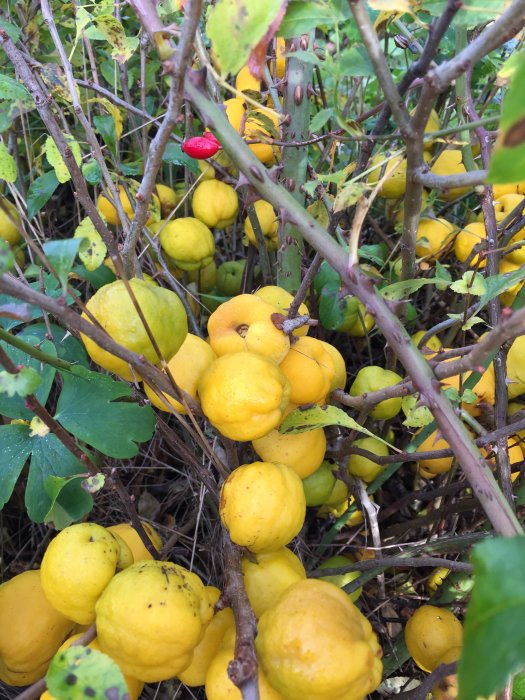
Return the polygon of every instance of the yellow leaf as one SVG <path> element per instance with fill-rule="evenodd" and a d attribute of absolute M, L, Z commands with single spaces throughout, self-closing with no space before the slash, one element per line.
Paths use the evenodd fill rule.
<path fill-rule="evenodd" d="M 15 182 L 17 175 L 17 170 L 16 163 L 12 155 L 8 151 L 4 143 L 0 142 L 0 179 L 10 183 Z"/>
<path fill-rule="evenodd" d="M 101 15 L 94 18 L 94 21 L 98 29 L 113 48 L 111 56 L 121 64 L 124 64 L 130 58 L 133 53 L 134 48 L 132 48 L 133 43 L 132 38 L 128 38 L 125 33 L 123 26 L 116 18 L 111 15 Z"/>
<path fill-rule="evenodd" d="M 49 434 L 50 430 L 48 426 L 38 417 L 34 416 L 30 423 L 30 436 L 32 437 L 36 436 L 40 437 L 44 437 Z"/>
<path fill-rule="evenodd" d="M 114 122 L 116 139 L 119 140 L 122 134 L 123 128 L 123 119 L 121 111 L 106 98 L 90 98 L 88 102 L 100 104 L 104 107 L 113 118 Z"/>
<path fill-rule="evenodd" d="M 54 168 L 57 179 L 61 184 L 69 181 L 71 177 L 68 169 L 63 159 L 53 138 L 49 135 L 46 139 L 43 150 L 50 165 Z M 63 134 L 68 146 L 71 150 L 77 165 L 81 163 L 81 151 L 78 142 L 68 134 Z"/>
<path fill-rule="evenodd" d="M 391 13 L 395 12 L 399 18 L 402 14 L 411 12 L 411 5 L 409 0 L 367 0 L 367 3 L 371 9 L 378 11 Z M 376 23 L 378 22 L 379 18 L 377 18 Z"/>
<path fill-rule="evenodd" d="M 85 267 L 89 271 L 93 271 L 99 268 L 103 263 L 107 253 L 107 248 L 99 233 L 96 230 L 90 218 L 86 217 L 80 223 L 76 229 L 74 234 L 74 238 L 83 238 L 79 250 L 79 257 Z"/>

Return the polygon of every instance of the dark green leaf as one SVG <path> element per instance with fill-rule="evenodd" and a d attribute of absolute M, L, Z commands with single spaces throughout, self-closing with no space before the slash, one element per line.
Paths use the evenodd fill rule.
<path fill-rule="evenodd" d="M 102 138 L 104 142 L 115 155 L 116 152 L 116 141 L 115 122 L 113 116 L 109 115 L 94 115 L 93 120 L 97 132 Z"/>
<path fill-rule="evenodd" d="M 32 448 L 32 454 L 25 495 L 25 503 L 29 517 L 35 522 L 40 523 L 45 522 L 52 505 L 52 499 L 48 496 L 45 486 L 48 476 L 61 477 L 70 477 L 76 475 L 86 475 L 86 466 L 75 458 L 72 454 L 54 434 L 49 433 L 43 436 L 35 436 L 31 438 Z M 58 496 L 58 503 L 62 505 L 63 497 L 67 498 L 64 506 L 74 520 L 78 520 L 91 511 L 92 501 L 87 493 L 81 487 L 81 479 L 72 481 Z M 73 513 L 72 503 L 77 503 L 77 510 Z M 80 496 L 74 492 L 80 492 Z"/>
<path fill-rule="evenodd" d="M 47 326 L 43 323 L 39 323 L 28 326 L 16 336 L 40 349 L 45 350 L 43 343 L 53 343 L 57 357 L 72 363 L 79 364 L 87 368 L 89 364 L 83 344 L 78 339 L 73 336 L 68 334 L 66 330 L 55 324 L 50 324 Z"/>
<path fill-rule="evenodd" d="M 365 260 L 377 266 L 382 266 L 385 262 L 388 256 L 388 251 L 385 244 L 377 244 L 363 245 L 359 247 L 359 256 L 360 260 Z"/>
<path fill-rule="evenodd" d="M 321 25 L 331 26 L 334 22 L 335 17 L 331 9 L 326 2 L 321 0 L 315 1 L 293 0 L 288 5 L 286 13 L 278 31 L 278 35 L 287 38 L 291 38 L 308 33 Z"/>
<path fill-rule="evenodd" d="M 88 271 L 84 265 L 77 265 L 72 268 L 72 272 L 82 279 L 86 280 L 96 289 L 97 289 L 116 280 L 116 276 L 107 265 L 101 265 L 96 270 Z"/>
<path fill-rule="evenodd" d="M 314 278 L 314 288 L 316 293 L 320 294 L 325 285 L 337 282 L 340 286 L 341 282 L 340 277 L 333 267 L 330 266 L 328 262 L 324 261 L 321 264 L 318 272 Z"/>
<path fill-rule="evenodd" d="M 111 658 L 99 651 L 78 645 L 57 653 L 53 658 L 46 675 L 46 684 L 51 695 L 62 700 L 85 700 L 89 698 L 93 700 L 129 700 L 129 693 L 122 672 L 118 666 Z"/>
<path fill-rule="evenodd" d="M 51 524 L 56 530 L 61 530 L 75 522 L 86 513 L 90 512 L 93 502 L 91 495 L 82 486 L 83 476 L 61 477 L 49 475 L 44 482 L 44 488 L 51 501 L 50 507 L 44 519 L 44 523 Z"/>
<path fill-rule="evenodd" d="M 15 256 L 10 246 L 4 239 L 0 239 L 0 276 L 13 269 L 15 262 Z"/>
<path fill-rule="evenodd" d="M 34 105 L 34 101 L 31 95 L 25 86 L 20 82 L 4 74 L 0 74 L 0 94 L 3 100 L 13 100 L 20 101 L 29 105 Z"/>
<path fill-rule="evenodd" d="M 412 280 L 399 281 L 383 287 L 380 291 L 381 295 L 386 299 L 391 300 L 401 300 L 406 299 L 413 293 L 417 291 L 426 285 L 436 283 L 435 279 L 410 279 Z"/>
<path fill-rule="evenodd" d="M 4 30 L 8 35 L 11 40 L 15 43 L 18 41 L 21 35 L 21 30 L 15 25 L 3 19 L 0 19 L 0 29 Z"/>
<path fill-rule="evenodd" d="M 196 160 L 188 156 L 182 152 L 180 145 L 170 142 L 165 149 L 163 156 L 163 161 L 174 165 L 178 165 L 188 169 L 192 172 L 196 173 L 200 171 Z"/>
<path fill-rule="evenodd" d="M 321 109 L 313 118 L 310 124 L 310 132 L 314 133 L 320 130 L 327 123 L 329 119 L 333 117 L 334 113 L 334 108 L 327 108 L 325 109 Z"/>
<path fill-rule="evenodd" d="M 339 283 L 332 282 L 324 286 L 322 290 L 319 302 L 319 313 L 321 322 L 324 327 L 329 330 L 338 330 L 349 327 L 357 320 L 358 298 L 347 295 L 343 297 L 340 296 L 340 288 Z"/>
<path fill-rule="evenodd" d="M 471 556 L 474 567 L 475 582 L 470 603 L 467 609 L 464 626 L 464 648 L 458 667 L 459 689 L 459 700 L 471 700 L 482 696 L 486 697 L 502 689 L 510 677 L 525 666 L 525 627 L 523 623 L 525 616 L 525 537 L 494 538 L 483 542 L 475 546 Z"/>
<path fill-rule="evenodd" d="M 82 172 L 87 182 L 91 185 L 98 185 L 102 178 L 102 172 L 100 166 L 97 161 L 93 158 L 91 158 L 82 165 Z"/>
<path fill-rule="evenodd" d="M 81 243 L 81 238 L 73 238 L 69 239 L 48 241 L 43 245 L 43 250 L 54 269 L 58 275 L 61 282 L 64 293 L 66 292 L 69 272 L 71 271 L 74 261 Z"/>
<path fill-rule="evenodd" d="M 155 415 L 150 406 L 140 406 L 134 402 L 116 400 L 131 397 L 131 388 L 126 384 L 96 372 L 90 372 L 81 368 L 75 368 L 75 372 L 61 372 L 64 382 L 63 389 L 59 398 L 55 418 L 70 432 L 84 442 L 111 457 L 128 458 L 137 455 L 139 444 L 148 440 L 152 437 L 155 425 Z"/>
<path fill-rule="evenodd" d="M 0 425 L 0 511 L 10 498 L 16 483 L 27 459 L 31 452 L 32 445 L 29 436 L 29 426 L 22 424 Z"/>
<path fill-rule="evenodd" d="M 52 196 L 59 184 L 55 174 L 54 169 L 36 178 L 29 187 L 27 198 L 27 211 L 28 219 L 32 219 L 42 208 Z"/>

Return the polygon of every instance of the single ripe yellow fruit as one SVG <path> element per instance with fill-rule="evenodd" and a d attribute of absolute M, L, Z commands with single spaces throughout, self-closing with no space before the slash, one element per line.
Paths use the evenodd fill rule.
<path fill-rule="evenodd" d="M 346 374 L 346 365 L 343 357 L 339 350 L 329 343 L 324 341 L 320 341 L 324 350 L 330 355 L 334 365 L 334 374 L 330 386 L 330 392 L 334 391 L 337 389 L 344 389 L 347 377 Z"/>
<path fill-rule="evenodd" d="M 277 215 L 273 207 L 270 203 L 263 200 L 257 200 L 254 205 L 255 214 L 264 237 L 265 245 L 268 250 L 277 250 L 278 244 L 278 231 L 279 223 Z M 244 221 L 245 244 L 251 243 L 252 245 L 257 246 L 256 236 L 249 216 L 247 216 Z"/>
<path fill-rule="evenodd" d="M 437 459 L 423 459 L 418 462 L 418 469 L 425 478 L 432 478 L 439 474 L 448 472 L 452 467 L 455 458 L 451 457 L 441 457 Z M 444 438 L 439 436 L 437 431 L 433 431 L 418 447 L 418 451 L 423 452 L 435 450 L 447 449 L 450 447 L 448 442 Z"/>
<path fill-rule="evenodd" d="M 158 183 L 155 187 L 155 191 L 159 201 L 162 218 L 167 219 L 182 199 L 183 192 L 174 189 L 164 184 Z"/>
<path fill-rule="evenodd" d="M 335 373 L 334 361 L 331 354 L 318 339 L 307 336 L 302 336 L 292 345 L 289 352 L 279 366 L 287 377 L 291 386 L 291 392 L 290 399 L 292 403 L 299 405 L 303 404 L 324 402 L 328 393 L 330 392 Z"/>
<path fill-rule="evenodd" d="M 194 648 L 192 662 L 188 667 L 178 674 L 178 678 L 186 685 L 190 687 L 195 687 L 204 685 L 206 679 L 206 675 L 212 661 L 219 651 L 226 633 L 230 630 L 235 629 L 233 613 L 232 608 L 224 608 L 215 613 L 204 629 L 204 634 L 198 645 Z M 210 599 L 212 604 L 216 603 L 220 595 L 220 591 L 215 589 L 219 595 L 215 598 Z"/>
<path fill-rule="evenodd" d="M 381 680 L 382 666 L 380 659 L 381 649 L 369 622 L 345 593 L 331 583 L 312 579 L 306 579 L 295 584 L 284 592 L 275 606 L 266 611 L 260 618 L 255 645 L 262 668 L 270 683 L 288 700 L 360 700 L 377 688 Z"/>
<path fill-rule="evenodd" d="M 362 302 L 358 302 L 357 307 L 357 319 L 348 327 L 345 326 L 344 332 L 351 337 L 366 337 L 375 325 L 375 320 L 373 316 L 367 312 L 365 307 Z"/>
<path fill-rule="evenodd" d="M 246 112 L 245 103 L 243 99 L 237 98 L 231 98 L 223 103 L 228 120 L 233 128 L 240 133 L 242 133 Z"/>
<path fill-rule="evenodd" d="M 286 315 L 294 298 L 294 296 L 281 287 L 274 285 L 268 285 L 260 288 L 253 293 L 268 303 L 272 304 L 279 313 Z M 298 336 L 307 335 L 309 326 L 305 325 L 294 330 L 292 335 Z M 309 315 L 309 311 L 305 303 L 301 303 L 298 310 L 298 316 Z"/>
<path fill-rule="evenodd" d="M 132 525 L 126 521 L 106 528 L 110 533 L 119 535 L 126 543 L 132 552 L 133 558 L 133 563 L 144 560 L 149 560 L 153 558 L 148 550 L 143 543 L 138 533 Z M 141 521 L 145 531 L 156 550 L 160 552 L 162 548 L 162 541 L 160 537 L 153 527 L 145 521 Z"/>
<path fill-rule="evenodd" d="M 446 609 L 430 605 L 423 605 L 417 609 L 408 622 L 405 628 L 405 640 L 407 648 L 417 666 L 426 672 L 432 672 L 439 664 L 444 654 L 451 649 L 462 647 L 463 633 L 461 622 L 453 613 Z"/>
<path fill-rule="evenodd" d="M 291 467 L 298 475 L 302 479 L 306 478 L 318 469 L 323 461 L 326 450 L 326 438 L 323 427 L 309 431 L 295 434 L 281 434 L 276 428 L 264 436 L 253 441 L 252 444 L 257 455 L 264 461 L 279 461 Z"/>
<path fill-rule="evenodd" d="M 350 454 L 347 467 L 349 474 L 359 477 L 368 483 L 372 482 L 377 476 L 383 472 L 385 467 L 380 465 L 372 460 L 357 454 Z M 387 456 L 389 452 L 387 445 L 374 437 L 366 437 L 354 441 L 353 446 L 369 451 L 378 456 Z"/>
<path fill-rule="evenodd" d="M 257 92 L 261 92 L 261 81 L 253 76 L 248 66 L 246 65 L 241 68 L 236 77 L 235 82 L 235 87 L 237 90 L 242 92 L 246 90 Z"/>
<path fill-rule="evenodd" d="M 306 571 L 299 558 L 289 548 L 283 547 L 274 551 L 256 554 L 253 558 L 244 556 L 241 563 L 245 586 L 250 603 L 257 618 L 274 605 L 282 593 L 292 585 L 298 581 L 306 578 Z"/>
<path fill-rule="evenodd" d="M 10 246 L 14 246 L 20 242 L 22 238 L 20 230 L 21 228 L 21 218 L 15 206 L 4 197 L 0 197 L 0 237 L 4 239 Z"/>
<path fill-rule="evenodd" d="M 228 675 L 228 667 L 234 656 L 234 651 L 233 647 L 229 646 L 225 648 L 220 649 L 211 662 L 206 675 L 205 684 L 206 700 L 242 700 L 241 692 L 238 687 L 233 684 Z M 260 668 L 258 674 L 258 682 L 259 700 L 286 700 L 275 689 L 271 687 Z"/>
<path fill-rule="evenodd" d="M 525 351 L 525 335 L 520 335 L 511 344 L 507 357 L 507 375 L 509 399 L 513 399 L 525 392 L 525 368 L 523 363 L 523 359 Z"/>
<path fill-rule="evenodd" d="M 197 385 L 201 376 L 217 357 L 213 350 L 207 342 L 195 335 L 188 333 L 184 342 L 181 347 L 168 363 L 168 370 L 178 387 L 197 400 Z M 168 410 L 166 406 L 148 384 L 144 383 L 145 392 L 153 405 L 164 411 Z M 163 393 L 168 403 L 179 413 L 186 414 L 186 409 L 181 402 Z"/>
<path fill-rule="evenodd" d="M 193 211 L 195 218 L 206 224 L 209 228 L 225 228 L 231 225 L 235 219 L 238 211 L 238 197 L 236 192 L 232 186 L 218 180 L 214 179 L 212 180 L 206 180 L 198 184 L 194 191 L 192 202 Z"/>
<path fill-rule="evenodd" d="M 133 221 L 134 215 L 135 203 L 134 199 L 138 190 L 139 183 L 132 182 L 128 185 L 129 193 L 129 197 L 123 185 L 118 186 L 119 197 L 123 210 L 129 219 Z M 97 209 L 109 225 L 116 225 L 120 220 L 113 200 L 101 194 L 97 199 Z M 146 222 L 147 226 L 160 219 L 160 200 L 154 193 L 148 210 L 149 216 Z"/>
<path fill-rule="evenodd" d="M 275 61 L 275 65 L 277 78 L 281 79 L 285 76 L 286 62 L 286 46 L 285 39 L 281 37 L 276 37 L 275 53 L 276 57 Z M 271 68 L 274 62 L 270 62 L 270 66 Z"/>
<path fill-rule="evenodd" d="M 248 114 L 244 127 L 244 138 L 248 141 L 255 141 L 261 139 L 268 139 L 279 138 L 279 122 L 277 116 L 262 110 L 254 110 Z M 266 165 L 269 165 L 275 162 L 278 152 L 278 148 L 268 143 L 254 143 L 248 146 L 257 159 Z"/>
<path fill-rule="evenodd" d="M 44 593 L 41 583 L 41 570 L 31 570 L 20 574 L 0 585 L 0 682 L 13 686 L 22 686 L 31 684 L 46 674 L 49 663 L 61 644 L 74 628 L 74 622 L 64 616 L 51 605 Z"/>
<path fill-rule="evenodd" d="M 448 175 L 466 173 L 466 168 L 462 161 L 462 153 L 460 149 L 446 149 L 438 156 L 431 168 L 431 172 L 436 175 Z M 448 201 L 452 200 L 470 191 L 469 187 L 460 187 L 442 191 L 441 190 L 440 197 Z"/>
<path fill-rule="evenodd" d="M 234 440 L 249 441 L 262 437 L 278 426 L 282 419 L 284 411 L 289 402 L 290 394 L 289 382 L 279 366 L 264 356 L 249 352 L 226 354 L 213 362 L 198 381 L 197 388 L 203 412 L 213 425 L 224 435 Z"/>
<path fill-rule="evenodd" d="M 344 573 L 324 576 L 319 579 L 323 580 L 342 588 L 361 576 L 360 571 L 349 571 Z M 347 566 L 352 563 L 352 559 L 342 555 L 335 555 L 327 559 L 319 565 L 318 569 L 322 569 L 341 568 Z M 362 587 L 360 587 L 349 595 L 350 599 L 354 602 L 358 599 L 362 592 Z"/>
<path fill-rule="evenodd" d="M 176 564 L 152 560 L 139 562 L 126 569 L 113 578 L 98 601 L 96 607 L 96 616 L 98 639 L 101 650 L 111 656 L 125 673 L 146 682 L 155 682 L 173 677 L 190 665 L 194 649 L 202 638 L 205 626 L 212 617 L 213 609 L 202 582 L 197 575 Z"/>
<path fill-rule="evenodd" d="M 119 542 L 107 529 L 95 523 L 86 522 L 72 525 L 59 532 L 46 549 L 41 566 L 41 581 L 44 592 L 50 603 L 65 616 L 80 624 L 91 624 L 95 619 L 95 604 L 103 591 L 115 574 L 119 557 Z"/>
<path fill-rule="evenodd" d="M 138 679 L 125 674 L 123 674 L 126 685 L 128 689 L 130 700 L 137 700 L 141 694 L 144 686 L 144 682 Z M 72 644 L 82 636 L 81 634 L 75 634 L 68 638 L 61 646 L 59 650 L 60 651 L 70 648 Z M 97 651 L 101 651 L 98 640 L 96 637 L 86 646 Z M 55 700 L 53 696 L 47 690 L 41 697 L 40 695 L 40 700 Z"/>
<path fill-rule="evenodd" d="M 472 254 L 476 246 L 478 251 L 483 245 L 486 240 L 486 231 L 484 223 L 480 222 L 473 222 L 460 229 L 455 239 L 454 246 L 454 253 L 459 261 L 464 262 L 471 257 L 469 264 L 471 268 L 477 268 L 481 269 L 485 267 L 486 261 L 485 257 L 480 258 L 478 254 Z"/>
<path fill-rule="evenodd" d="M 215 243 L 213 235 L 209 228 L 198 219 L 191 217 L 183 217 L 166 222 L 161 221 L 150 226 L 152 233 L 159 234 L 160 242 L 163 250 L 175 266 L 182 270 L 197 270 L 208 265 L 212 262 L 215 252 Z"/>
<path fill-rule="evenodd" d="M 304 522 L 306 510 L 305 498 L 301 480 L 291 468 L 283 464 L 267 462 L 255 462 L 240 466 L 233 471 L 222 486 L 220 498 L 220 517 L 233 542 L 255 553 L 271 551 L 288 544 L 299 532 Z"/>
<path fill-rule="evenodd" d="M 407 163 L 406 158 L 394 157 L 390 161 L 384 154 L 380 154 L 373 157 L 370 162 L 371 171 L 368 176 L 368 184 L 375 186 L 382 176 L 382 171 L 390 173 L 383 182 L 379 191 L 380 196 L 390 199 L 397 199 L 403 196 L 406 190 L 406 177 Z"/>
<path fill-rule="evenodd" d="M 219 356 L 229 353 L 246 351 L 261 354 L 279 364 L 286 357 L 290 348 L 290 341 L 288 336 L 274 324 L 272 317 L 276 312 L 275 307 L 254 294 L 241 294 L 220 305 L 210 316 L 208 320 L 208 331 L 210 344 L 215 353 Z"/>
<path fill-rule="evenodd" d="M 350 396 L 359 396 L 380 390 L 387 387 L 395 385 L 402 381 L 402 377 L 398 374 L 392 371 L 373 365 L 360 369 L 349 390 Z M 372 409 L 370 416 L 377 420 L 387 420 L 392 418 L 398 414 L 401 409 L 401 398 L 391 398 L 380 402 Z"/>
<path fill-rule="evenodd" d="M 423 258 L 440 259 L 451 242 L 456 229 L 453 224 L 442 218 L 422 218 L 419 223 L 416 236 L 416 255 Z"/>
<path fill-rule="evenodd" d="M 156 365 L 160 360 L 128 293 L 125 284 L 121 279 L 100 288 L 87 303 L 86 307 L 99 323 L 113 339 L 128 349 L 142 355 Z M 143 280 L 134 278 L 130 280 L 129 284 L 164 359 L 168 361 L 179 349 L 187 335 L 187 317 L 182 303 L 175 292 L 153 285 Z M 125 379 L 132 380 L 135 375 L 127 363 L 99 346 L 87 336 L 80 334 L 88 353 L 95 363 Z M 84 312 L 83 319 L 90 321 Z"/>

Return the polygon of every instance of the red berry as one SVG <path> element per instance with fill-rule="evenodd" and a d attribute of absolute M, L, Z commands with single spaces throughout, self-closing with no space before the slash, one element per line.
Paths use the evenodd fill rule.
<path fill-rule="evenodd" d="M 194 137 L 182 143 L 181 147 L 182 151 L 190 157 L 196 159 L 206 159 L 211 157 L 216 154 L 220 147 L 221 146 L 217 142 L 205 137 Z"/>
<path fill-rule="evenodd" d="M 203 134 L 203 138 L 204 138 L 212 142 L 217 144 L 217 146 L 221 147 L 221 145 L 219 141 L 213 133 L 206 130 Z"/>

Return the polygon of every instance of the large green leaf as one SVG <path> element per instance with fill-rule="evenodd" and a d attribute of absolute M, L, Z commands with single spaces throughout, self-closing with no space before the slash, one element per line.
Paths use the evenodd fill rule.
<path fill-rule="evenodd" d="M 44 243 L 43 250 L 58 276 L 60 280 L 64 293 L 66 292 L 69 272 L 71 271 L 74 262 L 81 243 L 81 238 L 70 238 L 72 239 L 55 240 Z"/>
<path fill-rule="evenodd" d="M 461 8 L 454 17 L 454 23 L 462 25 L 468 28 L 473 28 L 479 25 L 487 23 L 496 18 L 502 13 L 505 8 L 506 4 L 504 0 L 483 0 L 483 3 L 476 0 L 462 0 Z M 434 16 L 439 16 L 443 13 L 447 6 L 447 0 L 424 0 L 421 4 L 421 9 L 425 10 Z"/>
<path fill-rule="evenodd" d="M 474 567 L 475 582 L 465 620 L 464 648 L 459 665 L 459 700 L 474 700 L 479 697 L 486 697 L 502 689 L 509 678 L 525 666 L 525 536 L 509 538 L 494 538 L 476 545 L 471 556 Z"/>
<path fill-rule="evenodd" d="M 25 463 L 31 452 L 31 442 L 29 438 L 29 426 L 22 424 L 11 424 L 0 426 L 0 510 L 10 498 L 17 481 Z"/>
<path fill-rule="evenodd" d="M 35 397 L 44 405 L 50 393 L 56 371 L 52 366 L 43 364 L 38 360 L 29 356 L 24 352 L 2 341 L 0 345 L 16 365 L 21 365 L 30 367 L 40 375 L 41 381 L 35 392 Z M 1 392 L 0 397 L 0 414 L 13 419 L 20 419 L 31 420 L 34 414 L 25 405 L 25 398 L 19 395 L 11 396 Z M 44 352 L 54 357 L 56 353 L 55 347 L 52 342 L 45 340 L 41 342 L 39 338 L 33 337 L 27 333 L 23 339 L 31 345 L 38 346 Z"/>
<path fill-rule="evenodd" d="M 283 0 L 224 0 L 218 0 L 209 12 L 206 27 L 207 34 L 211 40 L 214 53 L 224 73 L 236 73 L 247 63 L 251 52 L 257 46 L 279 14 Z"/>
<path fill-rule="evenodd" d="M 310 1 L 298 0 L 292 0 L 289 4 L 284 18 L 279 28 L 278 35 L 287 38 L 292 38 L 307 33 L 321 25 L 326 25 L 331 26 L 334 22 L 335 18 L 334 13 L 328 4 L 322 0 L 314 0 Z"/>
<path fill-rule="evenodd" d="M 127 384 L 98 373 L 76 368 L 78 372 L 61 372 L 64 382 L 63 389 L 59 398 L 55 418 L 70 432 L 82 441 L 109 456 L 119 458 L 128 458 L 137 455 L 139 444 L 148 440 L 152 437 L 155 426 L 155 415 L 150 406 L 140 406 L 135 403 L 117 399 L 129 398 L 132 392 Z"/>
<path fill-rule="evenodd" d="M 53 658 L 46 675 L 46 684 L 51 695 L 62 700 L 85 700 L 89 697 L 93 700 L 125 700 L 130 696 L 122 672 L 119 667 L 111 658 L 100 651 L 78 645 L 57 653 Z"/>
<path fill-rule="evenodd" d="M 25 495 L 25 501 L 28 514 L 31 519 L 36 522 L 47 522 L 51 510 L 55 503 L 60 505 L 64 511 L 69 514 L 70 522 L 76 521 L 92 510 L 92 497 L 82 489 L 80 479 L 72 481 L 55 499 L 55 494 L 49 495 L 46 486 L 48 477 L 67 477 L 86 474 L 86 466 L 77 460 L 74 456 L 53 433 L 47 435 L 30 437 L 30 446 L 32 450 L 32 454 Z"/>

